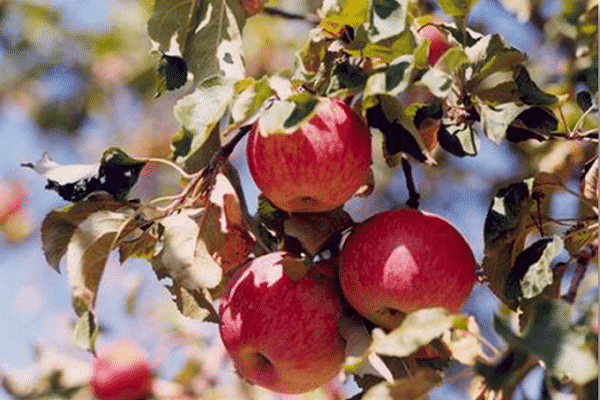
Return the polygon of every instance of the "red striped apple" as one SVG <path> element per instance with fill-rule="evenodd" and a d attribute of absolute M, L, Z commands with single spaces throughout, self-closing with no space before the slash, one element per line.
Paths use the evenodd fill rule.
<path fill-rule="evenodd" d="M 311 116 L 306 118 L 293 132 L 285 132 L 283 128 L 280 132 L 265 134 L 262 117 L 255 123 L 251 131 L 248 146 L 248 159 L 250 171 L 257 185 L 267 198 L 278 207 L 288 212 L 322 212 L 332 210 L 342 205 L 353 196 L 368 176 L 371 162 L 371 139 L 369 129 L 361 118 L 348 106 L 342 101 L 321 97 Z"/>
<path fill-rule="evenodd" d="M 225 290 L 220 308 L 221 321 L 220 330 L 222 340 L 240 374 L 253 383 L 277 392 L 288 393 L 303 393 L 324 385 L 339 372 L 343 362 L 345 343 L 337 327 L 342 311 L 338 295 L 329 280 L 311 272 L 296 280 L 290 278 L 285 271 L 286 263 L 299 262 L 292 259 L 284 252 L 274 252 L 250 261 L 230 279 Z"/>
<path fill-rule="evenodd" d="M 412 209 L 398 209 L 374 215 L 357 226 L 344 243 L 340 255 L 340 279 L 343 292 L 349 303 L 361 314 L 379 326 L 390 329 L 397 327 L 407 313 L 430 307 L 444 307 L 451 312 L 457 312 L 468 299 L 476 278 L 476 261 L 469 245 L 457 229 L 444 219 L 436 215 Z"/>
<path fill-rule="evenodd" d="M 136 400 L 144 398 L 150 395 L 153 379 L 153 373 L 146 353 L 140 348 L 131 344 L 125 343 L 118 343 L 110 348 L 94 360 L 92 368 L 92 378 L 91 385 L 95 398 L 99 400 Z"/>

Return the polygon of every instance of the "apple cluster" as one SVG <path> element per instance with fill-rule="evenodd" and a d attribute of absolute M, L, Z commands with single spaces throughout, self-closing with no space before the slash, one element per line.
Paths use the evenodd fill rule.
<path fill-rule="evenodd" d="M 458 311 L 468 298 L 476 278 L 476 261 L 468 244 L 456 228 L 439 216 L 413 209 L 397 209 L 376 214 L 356 225 L 342 243 L 339 256 L 326 261 L 325 271 L 315 265 L 299 278 L 286 272 L 298 261 L 289 251 L 278 251 L 249 260 L 227 281 L 220 306 L 220 334 L 238 372 L 250 382 L 281 393 L 304 393 L 325 384 L 339 373 L 345 359 L 345 342 L 338 325 L 343 314 L 358 313 L 376 325 L 388 330 L 398 327 L 406 314 L 423 308 L 444 307 L 453 312 Z M 261 118 L 252 127 L 248 144 L 248 161 L 253 178 L 265 197 L 286 213 L 325 213 L 343 206 L 367 179 L 371 162 L 371 132 L 361 117 L 341 100 L 321 98 L 314 112 L 293 130 L 265 134 Z"/>

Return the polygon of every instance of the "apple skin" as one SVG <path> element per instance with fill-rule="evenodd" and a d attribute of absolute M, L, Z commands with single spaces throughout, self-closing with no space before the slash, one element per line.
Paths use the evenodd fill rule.
<path fill-rule="evenodd" d="M 448 42 L 446 38 L 439 30 L 436 26 L 432 25 L 425 25 L 418 30 L 419 34 L 430 39 L 430 45 L 428 55 L 428 62 L 430 65 L 434 65 L 448 49 L 453 46 Z"/>
<path fill-rule="evenodd" d="M 397 209 L 374 215 L 357 226 L 344 243 L 340 255 L 340 280 L 343 293 L 355 310 L 379 326 L 389 329 L 397 327 L 402 321 L 405 315 L 423 308 L 444 307 L 450 312 L 457 312 L 468 299 L 475 281 L 477 264 L 469 245 L 457 229 L 444 219 L 436 215 L 412 209 Z"/>
<path fill-rule="evenodd" d="M 330 211 L 342 205 L 354 195 L 369 174 L 371 159 L 371 137 L 369 129 L 361 118 L 348 106 L 342 101 L 325 98 L 320 98 L 315 113 L 300 124 L 297 130 L 291 133 L 277 133 L 264 136 L 261 132 L 261 120 L 256 121 L 251 130 L 248 145 L 248 155 L 249 169 L 258 187 L 271 202 L 281 209 L 290 212 L 321 212 Z"/>
<path fill-rule="evenodd" d="M 228 282 L 220 307 L 221 322 L 220 327 L 221 338 L 239 373 L 249 381 L 273 391 L 290 394 L 307 392 L 325 384 L 339 372 L 344 360 L 345 343 L 338 329 L 338 324 L 342 311 L 340 300 L 331 283 L 326 279 L 310 273 L 297 280 L 293 280 L 284 273 L 283 261 L 289 255 L 284 252 L 274 252 L 247 262 Z"/>
<path fill-rule="evenodd" d="M 146 397 L 151 394 L 151 390 L 153 381 L 153 372 L 146 354 L 140 347 L 124 342 L 115 344 L 98 357 L 94 359 L 92 367 L 92 378 L 91 385 L 96 399 L 101 400 L 137 400 Z"/>

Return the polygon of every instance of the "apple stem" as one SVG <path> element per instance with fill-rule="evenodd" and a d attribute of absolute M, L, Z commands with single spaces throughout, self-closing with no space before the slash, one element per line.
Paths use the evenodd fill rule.
<path fill-rule="evenodd" d="M 402 158 L 402 168 L 405 175 L 406 179 L 407 188 L 409 192 L 409 198 L 406 203 L 407 206 L 414 209 L 419 209 L 419 201 L 420 195 L 416 190 L 413 178 L 412 172 L 412 168 L 409 162 L 406 158 Z"/>

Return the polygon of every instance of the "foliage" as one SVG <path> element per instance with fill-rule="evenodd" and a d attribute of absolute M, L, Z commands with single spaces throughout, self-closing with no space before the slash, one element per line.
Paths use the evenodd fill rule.
<path fill-rule="evenodd" d="M 41 225 L 42 250 L 49 265 L 58 272 L 64 258 L 72 304 L 78 319 L 74 327 L 75 343 L 93 353 L 102 330 L 95 302 L 103 293 L 101 283 L 109 257 L 116 249 L 121 264 L 132 257 L 146 260 L 183 317 L 219 324 L 215 303 L 232 275 L 249 259 L 283 248 L 303 262 L 291 262 L 285 272 L 298 279 L 324 260 L 335 262 L 346 233 L 355 223 L 342 208 L 327 213 L 298 214 L 282 212 L 261 196 L 257 212 L 248 211 L 238 172 L 228 158 L 259 116 L 273 132 L 282 127 L 291 132 L 313 113 L 317 95 L 345 100 L 369 126 L 374 137 L 381 134 L 382 148 L 372 155 L 385 161 L 384 173 L 376 168 L 360 193 L 380 200 L 390 177 L 401 163 L 409 191 L 409 206 L 418 206 L 419 195 L 410 172 L 411 162 L 431 176 L 455 168 L 460 158 L 479 156 L 484 139 L 496 146 L 507 146 L 523 158 L 523 168 L 505 181 L 490 182 L 486 188 L 490 205 L 483 226 L 484 257 L 481 261 L 481 279 L 501 303 L 492 327 L 506 342 L 501 349 L 485 340 L 474 318 L 437 309 L 420 310 L 406 316 L 400 327 L 387 332 L 349 310 L 339 329 L 347 344 L 344 375 L 353 376 L 361 391 L 354 399 L 418 399 L 452 379 L 446 367 L 459 364 L 469 368 L 476 398 L 509 399 L 532 369 L 543 369 L 542 394 L 570 389 L 576 398 L 587 398 L 598 377 L 597 299 L 585 301 L 594 288 L 588 277 L 597 273 L 598 229 L 597 89 L 597 1 L 562 2 L 562 12 L 545 20 L 541 1 L 500 1 L 507 9 L 539 29 L 564 53 L 565 72 L 556 83 L 538 76 L 539 63 L 509 43 L 502 34 L 468 26 L 468 16 L 478 1 L 439 0 L 435 5 L 450 19 L 433 19 L 422 1 L 325 1 L 311 18 L 267 8 L 263 11 L 284 18 L 304 19 L 312 27 L 304 44 L 296 49 L 294 67 L 256 77 L 245 71 L 242 37 L 252 23 L 237 0 L 185 1 L 155 0 L 146 27 L 156 65 L 140 67 L 127 83 L 147 97 L 171 98 L 176 125 L 161 157 L 133 157 L 115 146 L 104 151 L 98 164 L 60 165 L 45 152 L 39 161 L 22 164 L 46 178 L 46 187 L 71 204 L 47 214 Z M 72 361 L 45 364 L 41 379 L 31 387 L 21 387 L 10 375 L 3 378 L 4 389 L 16 398 L 86 398 L 87 379 L 67 379 Z M 97 104 L 75 102 L 75 98 L 91 97 L 101 86 L 91 79 L 67 101 L 67 118 L 60 107 L 34 109 L 40 127 L 76 132 Z M 151 165 L 167 165 L 180 178 L 179 194 L 145 200 L 129 198 Z M 20 11 L 10 2 L 0 2 L 1 20 L 13 12 L 71 42 L 80 41 L 61 28 L 61 16 L 49 7 L 27 2 Z M 206 376 L 202 362 L 191 356 L 171 384 L 190 398 L 209 397 L 210 385 L 192 385 Z M 425 24 L 434 25 L 453 46 L 433 65 L 426 63 L 430 43 L 417 33 Z M 28 31 L 17 45 L 5 39 L 5 27 L 0 35 L 14 62 L 25 53 L 38 58 L 36 66 L 49 64 L 35 50 L 35 34 Z M 131 48 L 119 30 L 100 41 L 97 37 L 91 51 L 97 57 Z M 575 219 L 555 218 L 551 208 L 566 193 L 574 197 L 579 207 Z M 3 81 L 14 89 L 17 82 L 40 73 L 33 68 Z M 70 71 L 85 78 L 93 67 L 84 64 Z M 155 398 L 169 398 L 169 390 L 156 390 Z M 432 138 L 424 135 L 425 126 L 435 126 Z M 570 177 L 580 177 L 579 188 L 574 189 Z M 561 157 L 559 148 L 576 149 Z M 111 102 L 107 95 L 96 103 Z"/>

